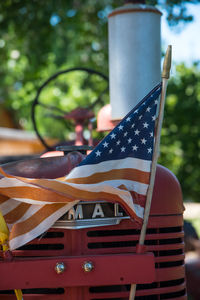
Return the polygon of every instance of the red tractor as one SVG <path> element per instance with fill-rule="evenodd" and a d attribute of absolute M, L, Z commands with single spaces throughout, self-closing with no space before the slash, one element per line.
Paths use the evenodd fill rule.
<path fill-rule="evenodd" d="M 0 268 L 0 274 L 3 274 L 0 281 L 0 299 L 15 299 L 13 289 L 22 289 L 24 299 L 31 300 L 37 299 L 104 300 L 112 299 L 119 300 L 129 299 L 130 286 L 133 282 L 137 284 L 136 299 L 187 299 L 186 292 L 184 256 L 183 207 L 181 188 L 175 176 L 167 169 L 158 164 L 150 215 L 145 241 L 145 246 L 140 254 L 136 253 L 141 227 L 138 223 L 131 219 L 119 205 L 103 201 L 81 202 L 69 211 L 55 223 L 51 229 L 27 244 L 12 252 L 12 256 L 1 253 Z M 67 145 L 59 147 L 60 152 L 56 153 L 58 157 L 48 157 L 49 153 L 43 157 L 25 161 L 13 162 L 4 166 L 5 170 L 11 174 L 33 178 L 57 178 L 63 176 L 76 166 L 91 147 L 86 145 L 72 146 Z M 109 105 L 99 112 L 97 122 L 99 131 L 103 128 L 107 130 L 112 129 L 113 123 L 109 121 L 110 115 Z M 81 126 L 81 131 L 77 135 L 83 143 Z"/>
<path fill-rule="evenodd" d="M 1 252 L 0 269 L 1 275 L 0 286 L 0 299 L 15 299 L 13 289 L 22 289 L 24 299 L 68 299 L 72 300 L 119 299 L 128 299 L 131 283 L 137 283 L 136 299 L 187 299 L 186 291 L 184 257 L 183 208 L 181 189 L 177 180 L 171 172 L 162 166 L 158 166 L 157 170 L 150 216 L 146 235 L 144 252 L 136 255 L 136 249 L 140 232 L 140 226 L 128 216 L 118 204 L 112 204 L 101 201 L 80 203 L 55 223 L 53 227 L 42 235 L 12 253 L 13 257 L 5 256 Z M 72 160 L 76 163 L 77 157 L 69 154 L 65 157 L 57 157 L 38 159 L 32 162 L 19 162 L 8 165 L 7 170 L 18 175 L 31 176 L 36 177 L 37 167 L 43 168 L 47 175 L 51 166 L 51 179 L 53 173 L 56 177 L 66 172 L 66 168 Z M 34 171 L 30 166 L 38 164 Z"/>
<path fill-rule="evenodd" d="M 12 256 L 1 254 L 0 263 L 0 299 L 4 300 L 15 299 L 13 289 L 22 289 L 24 299 L 31 300 L 65 300 L 129 300 L 130 284 L 137 284 L 136 300 L 160 300 L 164 299 L 187 300 L 185 276 L 184 252 L 183 211 L 184 210 L 180 185 L 175 176 L 165 167 L 158 165 L 157 169 L 150 214 L 145 241 L 145 247 L 138 253 L 137 248 L 141 226 L 127 215 L 120 205 L 103 201 L 81 202 L 69 211 L 55 223 L 53 227 L 43 234 L 20 248 L 12 252 Z M 65 119 L 73 118 L 75 122 L 76 140 L 71 149 L 69 144 L 58 149 L 66 152 L 66 156 L 40 158 L 9 164 L 4 168 L 12 174 L 28 177 L 56 178 L 64 175 L 74 167 L 80 160 L 81 154 L 73 151 L 78 151 L 86 154 L 87 149 L 83 136 L 83 124 L 84 118 L 90 120 L 94 117 L 89 110 L 77 110 L 70 114 L 65 114 Z M 129 75 L 128 65 L 134 64 L 130 71 L 139 71 L 135 64 L 144 65 L 147 71 L 144 75 L 151 79 L 156 66 L 160 73 L 160 54 L 156 56 L 154 46 L 160 53 L 159 38 L 157 44 L 152 41 L 147 47 L 141 49 L 150 51 L 147 56 L 153 55 L 153 58 L 149 57 L 150 65 L 145 61 L 141 63 L 138 57 L 133 63 L 128 56 L 124 55 L 127 63 L 123 60 L 122 68 L 126 65 L 126 73 L 117 74 L 113 65 L 115 61 L 118 69 L 121 62 L 116 56 L 126 50 L 119 48 L 126 45 L 120 41 L 117 49 L 116 35 L 113 35 L 113 49 L 120 52 L 110 56 L 112 61 L 110 66 L 113 72 L 111 84 L 111 92 L 114 86 L 123 90 L 128 94 L 122 98 L 117 89 L 114 101 L 118 96 L 122 102 L 129 96 L 138 94 L 128 93 L 128 80 L 135 84 L 134 90 L 139 86 L 139 91 L 144 93 L 144 84 L 142 88 L 138 85 L 143 82 L 138 74 Z M 156 29 L 161 15 L 156 9 L 141 7 L 132 7 L 129 2 L 126 7 L 116 11 L 110 15 L 110 19 L 119 17 L 121 23 L 126 14 L 130 17 L 130 13 L 150 15 L 155 19 L 152 23 Z M 111 121 L 107 122 L 104 113 L 108 114 L 109 105 L 99 116 L 102 120 L 99 124 L 108 131 L 113 125 Z M 37 129 L 34 117 L 34 111 L 39 102 L 38 98 L 42 89 L 49 81 L 48 79 L 39 90 L 33 106 L 33 117 L 35 129 Z M 117 103 L 115 121 L 122 109 Z M 116 85 L 114 81 L 120 79 L 114 76 L 119 75 L 124 83 Z M 150 30 L 150 26 L 146 26 L 143 21 L 139 23 L 144 26 Z M 160 77 L 157 73 L 155 77 L 156 84 Z M 127 37 L 127 46 L 132 43 Z M 158 59 L 158 63 L 153 64 L 154 58 Z M 110 34 L 116 28 L 111 26 Z M 146 38 L 154 38 L 151 33 Z M 135 57 L 131 48 L 131 58 Z M 140 33 L 139 26 L 135 33 Z M 125 30 L 122 37 L 129 32 Z M 134 30 L 131 26 L 130 34 Z M 57 78 L 57 74 L 50 79 Z M 92 144 L 91 138 L 88 146 Z M 123 29 L 120 25 L 117 29 Z M 133 40 L 133 46 L 137 45 Z M 141 38 L 142 42 L 146 40 Z M 114 22 L 113 26 L 118 23 Z"/>

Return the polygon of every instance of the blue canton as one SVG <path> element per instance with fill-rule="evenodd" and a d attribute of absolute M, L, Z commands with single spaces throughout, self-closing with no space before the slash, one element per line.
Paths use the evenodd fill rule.
<path fill-rule="evenodd" d="M 122 159 L 127 157 L 131 157 L 136 158 L 147 160 L 152 160 L 153 150 L 154 144 L 155 122 L 157 118 L 157 110 L 159 102 L 159 97 L 161 93 L 161 82 L 132 110 L 128 113 L 125 117 L 96 147 L 79 165 L 96 164 L 104 161 L 111 160 L 115 160 Z"/>

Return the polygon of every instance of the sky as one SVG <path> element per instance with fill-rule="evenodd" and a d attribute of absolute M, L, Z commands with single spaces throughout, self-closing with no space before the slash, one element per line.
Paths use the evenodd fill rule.
<path fill-rule="evenodd" d="M 172 45 L 172 57 L 173 63 L 179 63 L 183 62 L 187 64 L 187 65 L 191 65 L 193 61 L 200 60 L 200 4 L 196 5 L 192 4 L 188 4 L 188 12 L 194 17 L 193 21 L 180 26 L 176 26 L 171 28 L 167 23 L 165 15 L 162 16 L 161 21 L 161 31 L 162 45 L 164 45 L 164 49 L 167 48 L 167 45 Z"/>

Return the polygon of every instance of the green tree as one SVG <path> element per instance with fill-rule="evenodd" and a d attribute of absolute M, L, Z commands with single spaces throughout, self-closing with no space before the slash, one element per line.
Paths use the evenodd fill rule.
<path fill-rule="evenodd" d="M 183 64 L 177 66 L 176 77 L 172 77 L 168 86 L 165 110 L 165 115 L 162 132 L 161 147 L 160 163 L 166 166 L 176 174 L 182 186 L 184 198 L 199 201 L 200 190 L 199 181 L 200 171 L 199 173 L 200 157 L 200 137 L 199 135 L 200 121 L 199 117 L 200 113 L 200 71 L 198 63 L 194 63 L 192 67 L 188 68 Z"/>
<path fill-rule="evenodd" d="M 41 0 L 5 0 L 0 2 L 0 59 L 1 63 L 0 74 L 0 100 L 2 104 L 12 111 L 17 124 L 26 129 L 33 130 L 32 122 L 30 120 L 32 103 L 38 88 L 49 76 L 62 69 L 79 66 L 92 68 L 108 75 L 107 15 L 115 8 L 123 4 L 124 0 L 67 0 L 51 0 L 47 1 Z M 162 134 L 161 157 L 160 162 L 170 168 L 178 177 L 182 184 L 184 196 L 198 200 L 199 191 L 198 182 L 199 172 L 198 168 L 199 156 L 198 119 L 200 93 L 198 84 L 200 73 L 198 64 L 188 69 L 183 65 L 177 67 L 177 76 L 171 79 L 169 85 L 164 124 Z M 105 84 L 97 78 L 89 78 L 83 73 L 73 73 L 63 76 L 48 86 L 41 95 L 41 99 L 46 104 L 53 103 L 67 112 L 77 106 L 85 106 L 89 103 L 94 103 L 99 93 L 105 88 Z M 188 15 L 187 3 L 198 4 L 200 0 L 147 0 L 146 4 L 157 5 L 163 11 L 167 11 L 167 20 L 171 26 L 192 21 L 192 16 Z M 42 133 L 58 136 L 63 140 L 73 127 L 66 128 L 62 123 L 51 123 L 47 116 L 48 112 L 41 108 L 38 112 L 39 126 Z M 109 97 L 104 97 L 102 101 L 107 102 Z M 88 90 L 90 85 L 93 90 Z"/>
<path fill-rule="evenodd" d="M 28 129 L 32 129 L 32 125 L 30 121 L 30 108 L 37 89 L 45 79 L 57 71 L 64 68 L 78 66 L 86 66 L 99 70 L 108 75 L 107 15 L 114 8 L 123 4 L 124 0 L 87 0 L 83 1 L 79 0 L 49 0 L 48 3 L 43 0 L 25 1 L 15 0 L 3 0 L 0 5 L 0 58 L 1 62 L 0 81 L 0 100 L 9 108 L 13 111 L 16 122 Z M 199 3 L 199 0 L 190 1 L 188 0 L 147 0 L 146 4 L 157 5 L 168 13 L 168 21 L 172 25 L 182 21 L 192 21 L 192 16 L 187 16 L 186 3 Z M 67 106 L 66 110 L 71 110 L 70 104 L 72 100 Z M 87 99 L 82 99 L 83 103 L 87 103 Z"/>

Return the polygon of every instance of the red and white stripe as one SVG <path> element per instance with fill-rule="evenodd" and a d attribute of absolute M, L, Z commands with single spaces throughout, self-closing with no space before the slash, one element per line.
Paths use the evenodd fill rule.
<path fill-rule="evenodd" d="M 0 208 L 11 231 L 10 236 L 10 246 L 11 250 L 15 249 L 28 242 L 44 232 L 49 228 L 65 213 L 73 206 L 81 200 L 86 201 L 106 200 L 107 201 L 120 203 L 133 218 L 141 223 L 143 216 L 145 199 L 149 183 L 151 165 L 151 161 L 147 161 L 129 157 L 124 159 L 102 162 L 98 164 L 90 165 L 84 165 L 76 167 L 66 176 L 65 181 L 52 179 L 33 179 L 14 176 L 7 174 L 0 167 L 0 174 L 4 176 L 0 181 Z"/>

